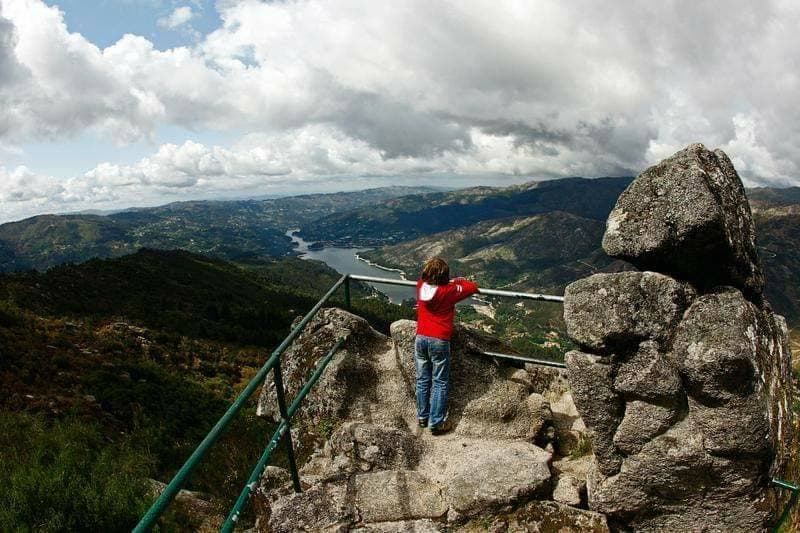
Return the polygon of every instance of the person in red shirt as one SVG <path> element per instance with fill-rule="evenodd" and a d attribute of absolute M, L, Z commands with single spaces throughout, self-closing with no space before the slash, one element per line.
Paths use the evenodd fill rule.
<path fill-rule="evenodd" d="M 432 433 L 437 434 L 446 431 L 447 408 L 450 385 L 450 339 L 452 335 L 456 303 L 478 292 L 477 284 L 462 278 L 450 279 L 449 266 L 442 258 L 436 257 L 426 263 L 416 288 L 417 310 L 418 317 L 415 344 L 415 355 L 417 414 L 420 427 L 430 427 Z"/>

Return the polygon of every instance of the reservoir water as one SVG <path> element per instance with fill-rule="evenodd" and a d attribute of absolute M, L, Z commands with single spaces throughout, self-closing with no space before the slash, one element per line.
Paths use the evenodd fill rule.
<path fill-rule="evenodd" d="M 309 250 L 309 243 L 296 235 L 296 230 L 291 230 L 286 233 L 297 245 L 296 250 L 301 254 L 299 258 L 322 261 L 341 274 L 346 273 L 394 279 L 403 279 L 401 272 L 381 269 L 356 258 L 356 254 L 367 250 L 370 248 L 346 248 L 330 247 L 317 250 Z M 414 288 L 382 284 L 370 284 L 385 295 L 394 303 L 399 304 L 402 300 L 414 297 Z"/>

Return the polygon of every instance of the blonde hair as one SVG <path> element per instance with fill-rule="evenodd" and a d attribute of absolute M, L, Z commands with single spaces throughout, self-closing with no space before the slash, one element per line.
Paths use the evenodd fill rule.
<path fill-rule="evenodd" d="M 422 273 L 422 279 L 426 282 L 435 285 L 445 285 L 449 283 L 450 277 L 449 266 L 446 261 L 439 257 L 434 257 L 425 263 Z"/>

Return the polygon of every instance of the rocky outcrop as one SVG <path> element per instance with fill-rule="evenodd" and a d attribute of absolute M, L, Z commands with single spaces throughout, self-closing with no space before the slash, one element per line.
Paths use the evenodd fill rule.
<path fill-rule="evenodd" d="M 375 355 L 386 342 L 387 338 L 374 330 L 364 318 L 332 307 L 321 310 L 309 323 L 282 356 L 282 373 L 287 403 L 291 402 L 321 360 L 340 338 L 346 338 L 345 343 L 336 353 L 318 382 L 304 401 L 293 430 L 299 455 L 323 444 L 321 438 L 334 421 L 340 420 L 354 402 L 371 400 L 363 396 L 363 389 L 357 384 L 374 382 L 376 378 L 374 360 Z M 274 384 L 271 373 L 265 382 L 258 401 L 257 415 L 277 421 L 279 417 Z"/>
<path fill-rule="evenodd" d="M 626 260 L 644 271 L 594 275 L 570 285 L 565 292 L 565 319 L 568 331 L 580 349 L 567 354 L 566 361 L 576 405 L 593 436 L 594 460 L 588 479 L 588 500 L 590 508 L 605 513 L 617 528 L 641 531 L 765 531 L 773 524 L 779 496 L 769 486 L 769 476 L 781 473 L 786 466 L 791 437 L 790 356 L 786 326 L 763 299 L 764 280 L 755 246 L 752 219 L 740 180 L 726 154 L 695 144 L 641 173 L 621 196 L 608 220 L 603 246 L 609 255 Z"/>
<path fill-rule="evenodd" d="M 597 531 L 607 531 L 604 516 L 585 510 L 586 468 L 575 468 L 581 461 L 561 461 L 558 470 L 552 464 L 560 434 L 579 441 L 583 426 L 558 369 L 530 370 L 469 352 L 494 351 L 507 352 L 511 349 L 484 335 L 458 326 L 453 340 L 451 414 L 454 430 L 438 437 L 417 426 L 414 387 L 413 342 L 417 323 L 401 320 L 391 326 L 391 339 L 376 333 L 360 318 L 338 309 L 325 309 L 285 354 L 284 373 L 290 398 L 338 338 L 348 337 L 295 421 L 296 430 L 318 437 L 299 473 L 304 492 L 295 495 L 287 471 L 273 467 L 268 468 L 253 495 L 259 519 L 257 529 L 273 531 L 353 530 L 358 531 L 470 531 L 474 520 L 525 525 L 526 530 L 538 523 L 545 532 L 551 523 L 568 528 L 589 525 Z M 273 388 L 267 383 L 262 394 L 261 413 L 272 417 Z M 538 501 L 557 497 L 561 503 L 533 506 Z M 330 433 L 319 438 L 321 420 Z M 557 420 L 549 406 L 550 398 L 557 407 Z"/>
<path fill-rule="evenodd" d="M 641 173 L 620 196 L 607 221 L 607 227 L 603 240 L 603 248 L 611 256 L 627 260 L 642 269 L 668 273 L 679 279 L 688 280 L 704 289 L 720 285 L 733 285 L 754 298 L 759 298 L 764 287 L 764 278 L 756 251 L 754 226 L 744 188 L 729 158 L 720 150 L 710 151 L 701 144 L 693 144 Z"/>

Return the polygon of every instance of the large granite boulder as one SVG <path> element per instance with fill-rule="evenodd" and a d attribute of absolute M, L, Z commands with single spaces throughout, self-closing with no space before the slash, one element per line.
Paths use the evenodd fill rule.
<path fill-rule="evenodd" d="M 755 233 L 750 209 L 742 183 L 727 155 L 720 150 L 710 151 L 701 144 L 693 144 L 642 172 L 630 186 L 622 193 L 608 219 L 602 246 L 610 256 L 627 260 L 640 268 L 672 274 L 677 278 L 688 280 L 701 287 L 712 287 L 716 285 L 733 285 L 751 296 L 760 295 L 764 285 L 764 279 L 755 245 Z"/>
<path fill-rule="evenodd" d="M 787 447 L 791 431 L 790 353 L 785 322 L 766 308 L 760 307 L 746 300 L 741 292 L 731 287 L 701 297 L 690 307 L 676 332 L 672 355 L 690 394 L 690 413 L 706 436 L 706 446 L 716 454 L 740 457 L 759 456 L 766 460 L 776 453 L 782 455 Z"/>
<path fill-rule="evenodd" d="M 324 308 L 314 317 L 281 357 L 282 374 L 287 404 L 294 398 L 312 374 L 321 360 L 340 339 L 347 339 L 334 356 L 320 379 L 302 404 L 299 416 L 295 416 L 294 433 L 299 433 L 294 440 L 301 454 L 320 445 L 320 427 L 342 418 L 346 411 L 360 391 L 356 384 L 374 382 L 376 369 L 371 361 L 388 339 L 371 328 L 366 319 L 337 308 Z M 276 421 L 280 419 L 272 372 L 264 382 L 256 409 L 258 415 Z"/>
<path fill-rule="evenodd" d="M 625 413 L 625 404 L 623 398 L 613 387 L 613 366 L 600 361 L 596 356 L 577 351 L 571 351 L 566 354 L 565 360 L 571 385 L 573 389 L 573 399 L 585 423 L 591 432 L 595 459 L 598 469 L 606 475 L 612 475 L 619 471 L 622 461 L 622 456 L 613 443 L 614 435 Z"/>
<path fill-rule="evenodd" d="M 595 459 L 587 482 L 588 506 L 607 515 L 612 526 L 625 531 L 765 531 L 773 524 L 782 496 L 769 486 L 769 477 L 784 473 L 791 447 L 791 378 L 787 331 L 784 322 L 762 298 L 763 279 L 756 254 L 750 212 L 740 181 L 725 153 L 693 145 L 642 173 L 620 198 L 609 219 L 603 246 L 610 255 L 659 271 L 596 275 L 570 285 L 565 292 L 565 319 L 569 334 L 584 350 L 570 352 L 566 359 L 575 404 L 592 434 Z"/>
<path fill-rule="evenodd" d="M 694 291 L 687 284 L 681 283 L 668 276 L 652 272 L 624 272 L 598 274 L 579 280 L 569 285 L 565 292 L 564 313 L 568 334 L 583 347 L 603 353 L 641 341 L 651 339 L 662 343 L 666 341 L 694 295 Z"/>
<path fill-rule="evenodd" d="M 447 495 L 451 508 L 450 521 L 459 521 L 466 517 L 505 509 L 518 502 L 548 495 L 550 488 L 551 473 L 548 465 L 551 459 L 550 454 L 532 444 L 521 442 L 508 442 L 503 446 L 493 450 L 486 446 L 470 446 L 458 451 L 458 460 L 450 461 L 448 479 L 443 483 L 447 488 Z"/>

